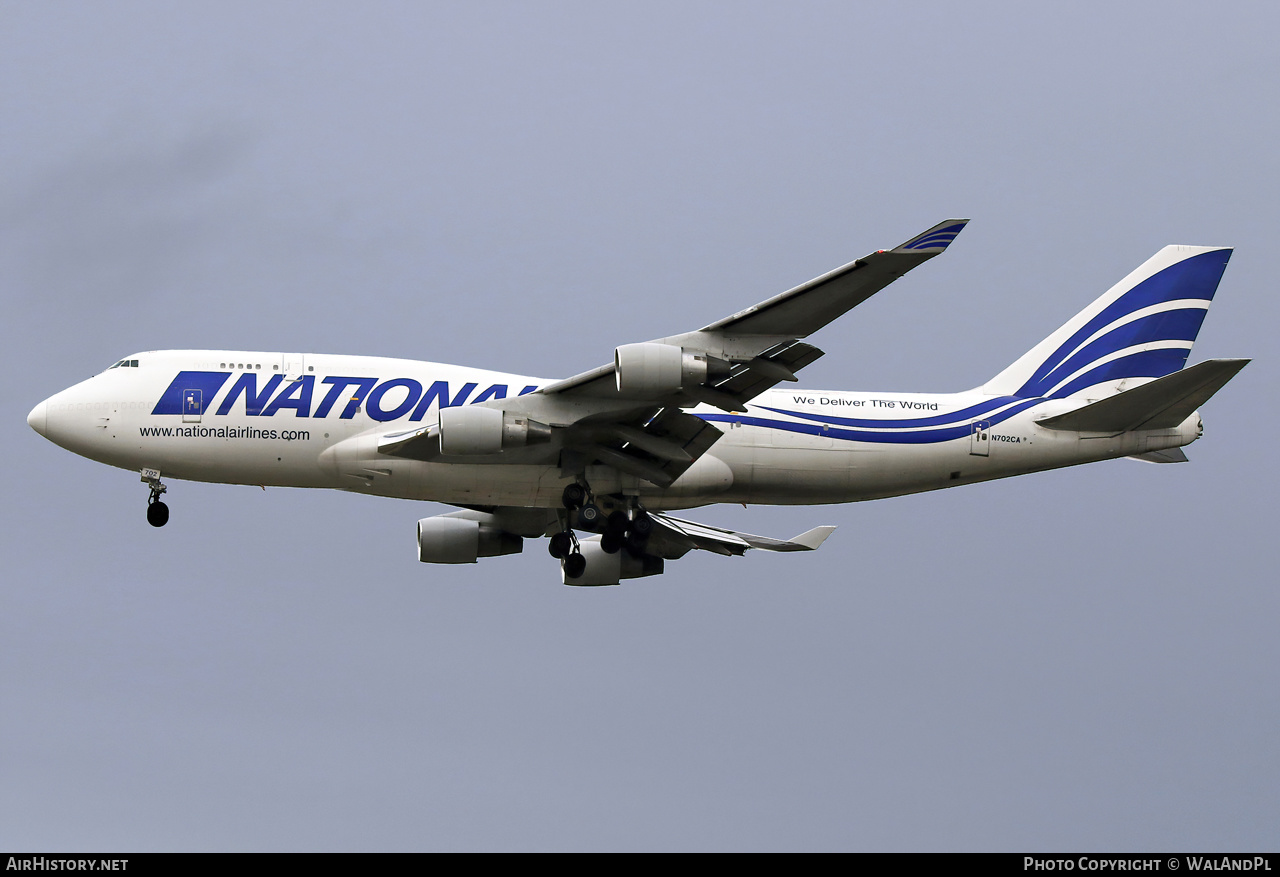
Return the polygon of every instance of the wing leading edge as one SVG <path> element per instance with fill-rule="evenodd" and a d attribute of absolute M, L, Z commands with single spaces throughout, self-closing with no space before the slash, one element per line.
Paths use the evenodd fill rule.
<path fill-rule="evenodd" d="M 803 338 L 828 324 L 914 268 L 944 251 L 970 220 L 950 218 L 888 251 L 878 251 L 841 267 L 745 310 L 704 327 L 701 332 L 731 332 L 736 334 L 785 335 L 795 338 Z"/>
<path fill-rule="evenodd" d="M 783 380 L 795 380 L 795 372 L 824 355 L 820 349 L 798 342 L 844 314 L 920 264 L 942 253 L 970 220 L 950 218 L 890 250 L 880 250 L 849 263 L 751 307 L 692 332 L 655 340 L 649 343 L 677 346 L 730 364 L 732 373 L 704 383 L 707 389 L 720 391 L 741 404 Z M 545 387 L 540 392 L 545 395 L 566 394 L 609 397 L 617 394 L 615 364 L 610 363 Z"/>

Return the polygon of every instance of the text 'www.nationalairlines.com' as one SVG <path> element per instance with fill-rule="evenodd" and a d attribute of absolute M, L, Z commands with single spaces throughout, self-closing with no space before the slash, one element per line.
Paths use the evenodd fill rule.
<path fill-rule="evenodd" d="M 212 427 L 190 426 L 188 427 L 140 427 L 140 436 L 145 437 L 219 438 L 226 439 L 247 439 L 293 441 L 305 441 L 310 439 L 310 431 L 293 430 L 260 429 L 252 427 Z"/>

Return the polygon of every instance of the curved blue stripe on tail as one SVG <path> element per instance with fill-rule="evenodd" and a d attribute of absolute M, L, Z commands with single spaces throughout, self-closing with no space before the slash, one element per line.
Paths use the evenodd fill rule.
<path fill-rule="evenodd" d="M 1043 390 L 1046 377 L 1063 363 L 1081 343 L 1103 327 L 1145 307 L 1179 299 L 1212 299 L 1230 256 L 1230 250 L 1215 250 L 1195 255 L 1176 263 L 1135 285 L 1090 320 L 1054 351 L 1016 392 L 1018 396 L 1037 395 Z M 1156 374 L 1131 374 L 1115 373 L 1116 378 L 1147 376 L 1160 377 L 1180 368 L 1181 364 L 1167 372 Z M 1125 362 L 1133 358 L 1127 357 L 1115 362 Z"/>
<path fill-rule="evenodd" d="M 1101 383 L 1139 377 L 1159 378 L 1174 373 L 1184 366 L 1190 352 L 1187 348 L 1165 348 L 1140 352 L 1108 362 L 1074 379 L 1060 389 L 1053 392 L 1048 398 L 1065 398 L 1073 393 Z"/>
<path fill-rule="evenodd" d="M 1207 311 L 1202 308 L 1186 308 L 1152 314 L 1116 328 L 1086 345 L 1040 379 L 1028 382 L 1023 388 L 1033 395 L 1044 395 L 1053 389 L 1054 385 L 1092 363 L 1126 348 L 1163 340 L 1194 342 Z"/>

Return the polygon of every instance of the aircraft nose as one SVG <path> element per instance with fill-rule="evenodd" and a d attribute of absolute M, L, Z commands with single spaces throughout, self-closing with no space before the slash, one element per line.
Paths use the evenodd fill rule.
<path fill-rule="evenodd" d="M 43 401 L 34 407 L 28 415 L 27 420 L 28 425 L 39 434 L 47 437 L 47 402 Z"/>

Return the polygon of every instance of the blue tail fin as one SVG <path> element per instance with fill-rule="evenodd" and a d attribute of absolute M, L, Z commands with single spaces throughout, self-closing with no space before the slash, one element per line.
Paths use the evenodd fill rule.
<path fill-rule="evenodd" d="M 1173 374 L 1184 366 L 1231 253 L 1231 248 L 1167 246 L 984 386 L 983 391 L 995 395 L 1056 398 L 1075 397 L 1101 399 L 1151 379 Z"/>

